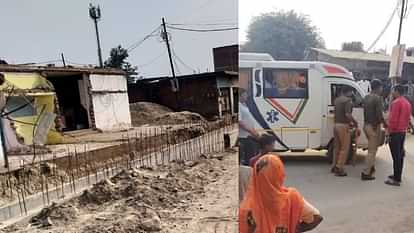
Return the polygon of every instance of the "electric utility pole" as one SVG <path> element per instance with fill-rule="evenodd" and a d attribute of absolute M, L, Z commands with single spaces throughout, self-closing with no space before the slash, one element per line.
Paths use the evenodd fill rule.
<path fill-rule="evenodd" d="M 98 54 L 99 64 L 100 68 L 103 68 L 103 65 L 101 48 L 99 35 L 98 24 L 98 19 L 99 21 L 101 17 L 101 13 L 99 5 L 97 7 L 92 5 L 90 2 L 89 10 L 89 14 L 90 18 L 94 21 L 96 35 L 98 50 Z"/>
<path fill-rule="evenodd" d="M 404 60 L 405 54 L 405 45 L 401 44 L 401 40 L 402 28 L 404 17 L 406 13 L 407 8 L 406 3 L 407 5 L 406 0 L 401 0 L 401 10 L 400 17 L 398 34 L 397 41 L 397 45 L 393 47 L 392 53 L 391 56 L 390 69 L 389 76 L 391 79 L 392 86 L 396 85 L 402 77 Z"/>
<path fill-rule="evenodd" d="M 401 12 L 400 16 L 399 29 L 398 34 L 397 45 L 400 45 L 401 35 L 403 20 L 406 8 L 405 4 L 405 0 L 402 0 Z"/>
<path fill-rule="evenodd" d="M 162 18 L 162 25 L 163 29 L 162 34 L 162 38 L 166 43 L 168 53 L 169 57 L 170 64 L 173 78 L 171 81 L 172 89 L 176 94 L 176 102 L 178 110 L 180 109 L 179 103 L 179 99 L 178 95 L 179 87 L 178 81 L 175 74 L 174 65 L 172 58 L 171 50 L 169 42 L 169 37 L 166 28 L 165 18 Z"/>

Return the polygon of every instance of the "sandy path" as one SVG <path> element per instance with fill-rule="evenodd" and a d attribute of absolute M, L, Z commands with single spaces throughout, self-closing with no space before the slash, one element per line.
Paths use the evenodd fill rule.
<path fill-rule="evenodd" d="M 175 218 L 169 218 L 163 225 L 164 231 L 170 233 L 238 233 L 238 227 L 237 219 L 238 213 L 238 176 L 237 153 L 233 153 L 229 156 L 227 156 L 221 161 L 220 168 L 223 172 L 222 176 L 218 177 L 216 181 L 207 185 L 206 187 L 206 191 L 201 197 L 194 200 L 190 208 L 186 210 L 180 210 L 174 214 Z"/>

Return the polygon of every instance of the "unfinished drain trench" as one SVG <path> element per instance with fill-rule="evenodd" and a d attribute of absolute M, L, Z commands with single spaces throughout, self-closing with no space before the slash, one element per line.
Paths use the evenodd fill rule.
<path fill-rule="evenodd" d="M 54 202 L 59 202 L 70 198 L 80 193 L 89 188 L 94 184 L 110 177 L 121 171 L 123 169 L 142 166 L 147 167 L 151 167 L 168 163 L 172 161 L 184 161 L 198 159 L 200 156 L 224 151 L 228 144 L 227 139 L 229 134 L 234 133 L 235 128 L 233 124 L 231 127 L 227 127 L 214 130 L 200 136 L 173 145 L 161 147 L 157 150 L 144 155 L 138 156 L 139 152 L 131 149 L 128 155 L 122 156 L 122 160 L 110 166 L 104 166 L 100 171 L 75 179 L 68 179 L 71 181 L 63 183 L 56 187 L 51 188 L 47 187 L 42 188 L 42 192 L 37 193 L 33 195 L 27 196 L 18 193 L 18 200 L 11 203 L 6 206 L 0 207 L 0 220 L 3 224 L 0 228 L 4 227 L 28 217 L 36 213 L 46 206 Z"/>

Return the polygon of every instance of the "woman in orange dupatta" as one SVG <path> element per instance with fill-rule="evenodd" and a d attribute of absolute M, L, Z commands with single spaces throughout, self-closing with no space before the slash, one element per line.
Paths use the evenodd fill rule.
<path fill-rule="evenodd" d="M 303 232 L 311 229 L 305 229 L 299 230 L 305 201 L 298 191 L 292 188 L 288 188 L 284 187 L 285 173 L 284 166 L 280 158 L 274 155 L 268 154 L 259 159 L 255 165 L 253 170 L 253 174 L 250 181 L 247 193 L 240 206 L 239 221 L 240 233 L 288 233 Z M 311 226 L 312 229 L 323 220 L 320 218 L 315 226 Z"/>

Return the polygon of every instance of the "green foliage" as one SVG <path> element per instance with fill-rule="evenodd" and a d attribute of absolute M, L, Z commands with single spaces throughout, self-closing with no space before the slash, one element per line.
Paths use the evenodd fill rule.
<path fill-rule="evenodd" d="M 362 42 L 358 41 L 354 41 L 350 42 L 346 42 L 342 43 L 342 50 L 345 51 L 349 51 L 364 52 L 364 46 Z"/>
<path fill-rule="evenodd" d="M 104 62 L 104 66 L 110 68 L 112 68 L 121 69 L 127 73 L 127 77 L 128 83 L 135 83 L 137 79 L 136 74 L 137 68 L 136 66 L 132 66 L 129 62 L 126 61 L 129 56 L 128 51 L 125 49 L 120 45 L 116 47 L 111 49 L 110 53 L 110 57 Z"/>
<path fill-rule="evenodd" d="M 254 18 L 250 24 L 247 33 L 247 42 L 241 46 L 241 50 L 245 52 L 259 52 L 268 53 L 278 60 L 302 60 L 304 57 L 305 50 L 311 47 L 324 48 L 324 42 L 319 33 L 316 27 L 312 26 L 310 21 L 307 16 L 297 13 L 293 11 L 282 11 L 266 13 L 260 15 Z"/>

